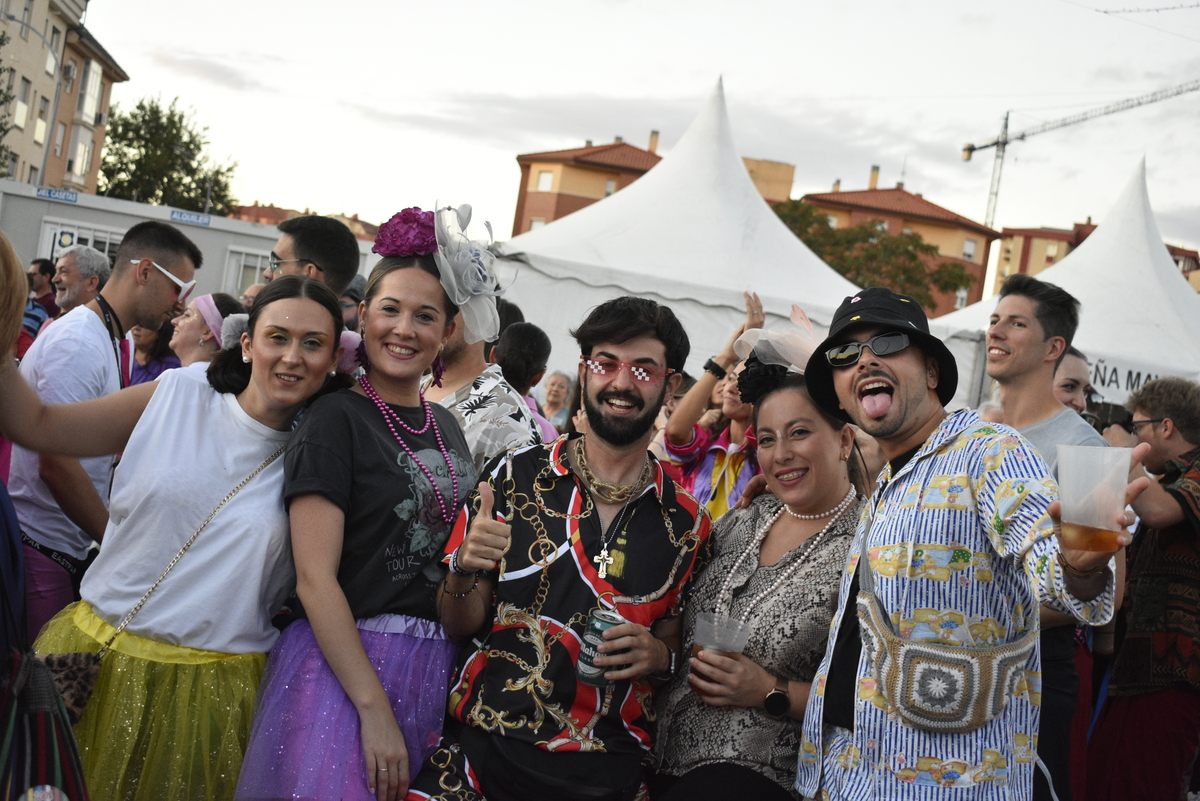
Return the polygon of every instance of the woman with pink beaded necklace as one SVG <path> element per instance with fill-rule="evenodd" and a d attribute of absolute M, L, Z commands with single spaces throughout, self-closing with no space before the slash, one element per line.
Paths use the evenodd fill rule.
<path fill-rule="evenodd" d="M 412 766 L 419 766 L 439 740 L 455 647 L 437 621 L 435 590 L 444 572 L 440 558 L 458 510 L 475 479 L 471 452 L 451 412 L 423 398 L 419 382 L 429 368 L 439 378 L 441 349 L 454 330 L 459 297 L 478 314 L 481 300 L 491 304 L 492 287 L 463 296 L 464 275 L 438 247 L 433 213 L 413 208 L 400 212 L 381 228 L 374 250 L 386 257 L 372 270 L 359 311 L 363 341 L 358 354 L 365 371 L 358 385 L 315 402 L 294 434 L 286 456 L 285 498 L 289 504 L 298 592 L 306 617 L 287 628 L 271 655 L 236 796 L 245 799 L 288 798 L 395 799 L 405 796 Z"/>

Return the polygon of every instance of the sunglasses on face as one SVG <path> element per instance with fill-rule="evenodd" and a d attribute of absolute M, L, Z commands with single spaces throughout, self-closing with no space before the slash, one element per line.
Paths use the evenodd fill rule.
<path fill-rule="evenodd" d="M 835 368 L 852 366 L 857 363 L 864 349 L 868 348 L 877 356 L 881 357 L 897 353 L 910 346 L 910 340 L 906 334 L 899 332 L 892 332 L 875 336 L 864 342 L 851 342 L 829 348 L 825 354 L 827 362 Z"/>
<path fill-rule="evenodd" d="M 592 374 L 600 376 L 616 376 L 622 368 L 628 368 L 631 374 L 635 380 L 646 383 L 655 383 L 676 371 L 672 369 L 645 363 L 633 363 L 600 357 L 581 356 L 580 360 Z"/>
<path fill-rule="evenodd" d="M 175 284 L 179 302 L 185 302 L 195 285 L 196 281 L 183 281 L 154 261 L 150 263 Z M 136 264 L 140 263 L 141 259 L 130 259 L 131 263 Z"/>

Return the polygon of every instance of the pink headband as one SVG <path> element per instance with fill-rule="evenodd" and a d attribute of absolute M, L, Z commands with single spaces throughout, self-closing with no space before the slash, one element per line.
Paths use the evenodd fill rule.
<path fill-rule="evenodd" d="M 211 294 L 206 294 L 195 299 L 196 306 L 216 340 L 219 349 L 221 345 L 221 331 L 223 324 L 223 319 L 216 306 Z"/>

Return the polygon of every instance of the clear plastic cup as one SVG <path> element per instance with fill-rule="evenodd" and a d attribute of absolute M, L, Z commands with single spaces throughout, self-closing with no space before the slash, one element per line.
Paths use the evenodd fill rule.
<path fill-rule="evenodd" d="M 747 623 L 717 612 L 703 612 L 696 615 L 692 649 L 693 658 L 702 650 L 714 651 L 730 657 L 743 652 L 751 631 L 751 626 Z"/>
<path fill-rule="evenodd" d="M 1117 537 L 1120 531 L 1117 522 L 1118 516 L 1126 506 L 1125 493 L 1131 462 L 1132 448 L 1058 445 L 1058 479 L 1062 509 L 1062 543 L 1065 547 L 1080 550 L 1110 553 L 1118 551 Z"/>

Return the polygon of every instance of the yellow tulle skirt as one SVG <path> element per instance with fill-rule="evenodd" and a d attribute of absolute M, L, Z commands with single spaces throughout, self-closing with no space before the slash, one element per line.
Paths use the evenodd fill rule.
<path fill-rule="evenodd" d="M 196 801 L 233 798 L 250 730 L 257 691 L 266 660 L 266 654 L 230 654 L 175 646 L 123 632 L 102 660 L 94 693 L 75 731 L 89 792 L 95 801 Z M 115 629 L 96 615 L 85 601 L 67 607 L 47 624 L 33 646 L 38 653 L 97 652 Z"/>

